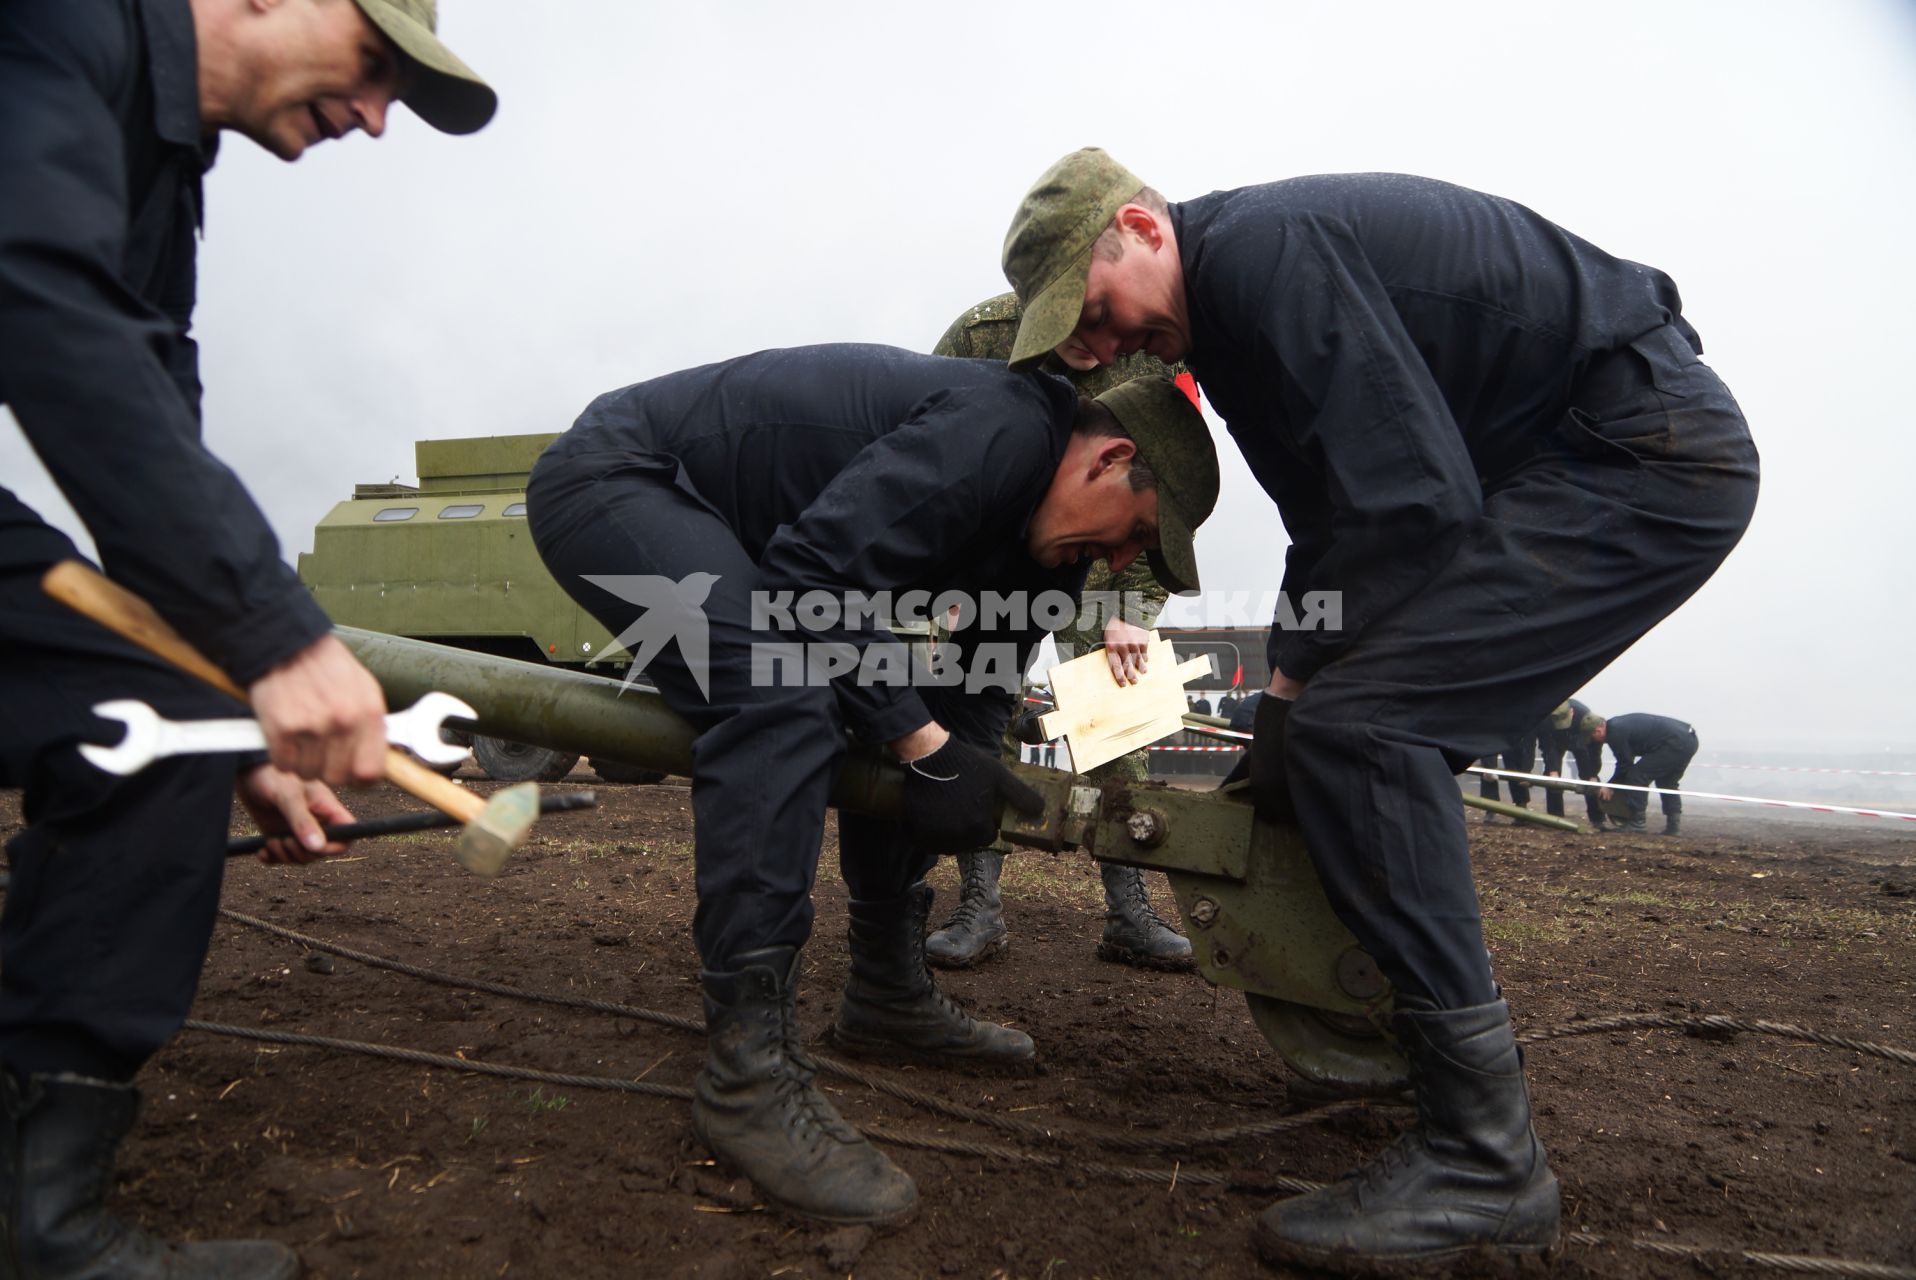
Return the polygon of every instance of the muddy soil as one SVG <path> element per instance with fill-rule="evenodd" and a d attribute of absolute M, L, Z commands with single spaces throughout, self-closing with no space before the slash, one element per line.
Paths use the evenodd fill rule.
<path fill-rule="evenodd" d="M 911 1140 L 995 1148 L 989 1155 L 888 1146 L 922 1191 L 917 1219 L 885 1234 L 800 1224 L 768 1211 L 705 1160 L 682 1100 L 499 1077 L 327 1048 L 255 1042 L 189 1029 L 145 1070 L 146 1118 L 125 1148 L 117 1200 L 147 1226 L 197 1237 L 264 1234 L 297 1246 L 313 1276 L 1007 1277 L 1272 1276 L 1250 1249 L 1250 1225 L 1287 1178 L 1330 1180 L 1381 1148 L 1409 1119 L 1404 1108 L 1376 1107 L 1279 1134 L 1176 1155 L 1105 1150 L 1086 1137 L 1115 1129 L 1158 1138 L 1269 1119 L 1313 1105 L 1251 1022 L 1242 996 L 1187 975 L 1130 971 L 1094 959 L 1102 908 L 1095 868 L 1082 858 L 1024 854 L 1008 863 L 1005 888 L 1014 945 L 1003 960 L 947 981 L 977 1012 L 1024 1027 L 1039 1041 L 1045 1069 L 1032 1079 L 990 1080 L 924 1069 L 880 1073 L 908 1088 L 1046 1129 L 1051 1138 L 1006 1134 L 827 1076 L 831 1096 L 854 1123 Z M 1713 1013 L 1784 1022 L 1889 1045 L 1916 1045 L 1916 833 L 1869 823 L 1782 826 L 1692 810 L 1683 838 L 1583 836 L 1472 822 L 1474 847 L 1497 974 L 1525 1030 L 1625 1013 Z M 1538 1127 L 1563 1182 L 1566 1229 L 1585 1233 L 1550 1259 L 1555 1275 L 1612 1277 L 1757 1274 L 1740 1249 L 1916 1266 L 1916 1070 L 1863 1053 L 1750 1033 L 1723 1039 L 1655 1029 L 1551 1040 L 1528 1050 Z M 362 844 L 344 859 L 300 869 L 232 863 L 225 906 L 292 930 L 438 972 L 698 1018 L 688 790 L 599 785 L 599 811 L 555 817 L 495 882 L 464 876 L 440 833 Z M 684 1088 L 703 1050 L 700 1036 L 645 1020 L 436 985 L 267 933 L 228 917 L 219 924 L 195 1016 L 208 1022 L 353 1040 L 587 1077 Z M 844 976 L 844 894 L 828 842 L 799 1012 L 810 1036 L 828 1026 Z M 394 792 L 357 796 L 361 816 L 416 807 Z M 1695 1262 L 1646 1251 L 1635 1240 L 1718 1250 Z M 18 826 L 18 794 L 0 792 L 0 836 Z M 935 874 L 942 912 L 955 883 L 948 861 Z"/>

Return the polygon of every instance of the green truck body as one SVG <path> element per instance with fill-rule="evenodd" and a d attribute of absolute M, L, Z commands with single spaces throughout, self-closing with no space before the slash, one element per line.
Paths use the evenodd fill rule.
<path fill-rule="evenodd" d="M 525 517 L 525 489 L 530 470 L 554 434 L 418 441 L 414 447 L 419 484 L 363 484 L 323 518 L 315 529 L 313 550 L 297 558 L 301 579 L 335 623 L 511 658 L 619 676 L 631 661 L 609 633 L 562 590 L 538 557 Z M 578 756 L 494 739 L 474 738 L 475 757 L 487 774 L 505 780 L 562 778 Z M 610 781 L 645 781 L 659 775 L 596 759 L 593 768 Z"/>

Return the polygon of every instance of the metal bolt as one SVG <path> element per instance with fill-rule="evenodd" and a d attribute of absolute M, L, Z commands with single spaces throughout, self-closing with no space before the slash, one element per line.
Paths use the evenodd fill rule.
<path fill-rule="evenodd" d="M 1191 921 L 1197 928 L 1209 928 L 1215 921 L 1219 912 L 1218 904 L 1209 898 L 1201 897 L 1193 905 L 1190 914 Z"/>
<path fill-rule="evenodd" d="M 1143 848 L 1154 848 L 1163 842 L 1168 833 L 1168 822 L 1161 813 L 1148 809 L 1137 809 L 1132 812 L 1127 820 L 1127 831 L 1133 843 Z"/>
<path fill-rule="evenodd" d="M 1369 1000 L 1381 995 L 1387 984 L 1373 958 L 1362 947 L 1352 946 L 1341 954 L 1336 963 L 1336 979 L 1342 991 L 1353 999 Z"/>

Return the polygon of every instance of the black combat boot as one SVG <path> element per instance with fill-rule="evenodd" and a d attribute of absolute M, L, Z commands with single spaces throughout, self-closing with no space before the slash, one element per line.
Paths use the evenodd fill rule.
<path fill-rule="evenodd" d="M 1269 1261 L 1361 1273 L 1408 1263 L 1436 1263 L 1470 1254 L 1513 1256 L 1543 1252 L 1557 1239 L 1560 1211 L 1559 1187 L 1532 1128 L 1522 1062 L 1504 1002 L 1444 1011 L 1402 996 L 1393 1026 L 1409 1061 L 1419 1121 L 1376 1161 L 1329 1187 L 1272 1204 L 1259 1218 L 1254 1234 L 1259 1251 Z"/>
<path fill-rule="evenodd" d="M 1632 812 L 1628 817 L 1618 822 L 1618 829 L 1622 831 L 1640 833 L 1647 831 L 1647 824 L 1646 815 L 1642 812 Z"/>
<path fill-rule="evenodd" d="M 705 1063 L 694 1084 L 693 1121 L 695 1134 L 724 1168 L 747 1176 L 771 1204 L 793 1213 L 828 1222 L 884 1225 L 903 1221 L 915 1210 L 918 1198 L 914 1182 L 843 1119 L 813 1084 L 817 1065 L 800 1049 L 794 1005 L 798 949 L 774 946 L 738 955 L 732 973 L 702 972 L 708 1047 Z"/>
<path fill-rule="evenodd" d="M 0 1276 L 22 1280 L 289 1280 L 300 1273 L 299 1257 L 288 1247 L 271 1241 L 214 1241 L 173 1245 L 155 1239 L 106 1210 L 115 1150 L 135 1121 L 140 1097 L 133 1086 L 67 1074 L 30 1076 L 23 1086 L 0 1064 Z"/>
<path fill-rule="evenodd" d="M 933 894 L 932 886 L 920 880 L 897 899 L 849 902 L 850 973 L 831 1038 L 834 1045 L 852 1056 L 889 1061 L 912 1061 L 976 1071 L 1027 1072 L 1035 1066 L 1036 1052 L 1032 1039 L 1021 1031 L 973 1018 L 938 988 L 926 963 L 925 930 Z"/>
<path fill-rule="evenodd" d="M 961 877 L 958 903 L 941 927 L 926 938 L 925 948 L 928 962 L 942 968 L 967 968 L 1008 951 L 1008 940 L 998 883 L 1005 854 L 989 848 L 956 855 Z"/>
<path fill-rule="evenodd" d="M 1664 815 L 1665 822 L 1662 834 L 1666 836 L 1675 836 L 1680 834 L 1681 816 L 1679 812 L 1669 812 Z"/>
<path fill-rule="evenodd" d="M 1104 929 L 1096 954 L 1100 960 L 1159 970 L 1184 971 L 1194 968 L 1191 943 L 1151 907 L 1141 869 L 1103 862 L 1099 867 L 1107 904 Z"/>

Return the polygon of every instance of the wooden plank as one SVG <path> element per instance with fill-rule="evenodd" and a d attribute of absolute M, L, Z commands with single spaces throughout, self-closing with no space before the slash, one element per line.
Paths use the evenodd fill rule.
<path fill-rule="evenodd" d="M 1171 643 L 1154 635 L 1146 649 L 1146 671 L 1135 685 L 1120 685 L 1112 674 L 1106 653 L 1101 649 L 1054 667 L 1047 673 L 1058 709 L 1043 716 L 1040 722 L 1046 736 L 1066 738 L 1075 770 L 1081 773 L 1180 731 L 1188 708 L 1184 688 L 1186 681 L 1215 674 L 1211 656 L 1205 655 L 1179 662 Z"/>

